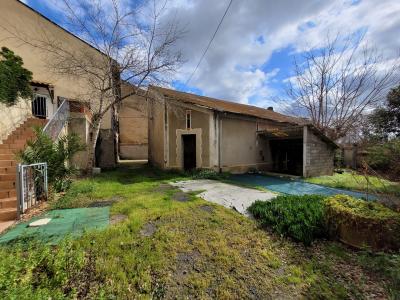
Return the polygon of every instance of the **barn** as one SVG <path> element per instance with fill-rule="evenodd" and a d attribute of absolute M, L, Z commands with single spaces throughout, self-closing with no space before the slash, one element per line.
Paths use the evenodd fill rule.
<path fill-rule="evenodd" d="M 335 143 L 302 118 L 297 118 L 277 113 L 271 108 L 266 109 L 177 91 L 160 87 L 150 86 L 148 94 L 148 159 L 151 164 L 163 169 L 191 170 L 196 169 L 211 169 L 222 172 L 241 173 L 252 171 L 263 171 L 307 177 L 333 174 L 334 165 L 334 152 L 337 147 Z"/>

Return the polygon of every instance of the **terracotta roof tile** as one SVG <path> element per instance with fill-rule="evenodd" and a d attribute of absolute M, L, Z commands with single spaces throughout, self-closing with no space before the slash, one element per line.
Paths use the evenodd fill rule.
<path fill-rule="evenodd" d="M 197 95 L 189 93 L 182 92 L 160 87 L 152 86 L 151 85 L 150 89 L 154 89 L 160 93 L 165 97 L 171 98 L 183 102 L 201 106 L 218 111 L 251 116 L 263 119 L 274 120 L 272 121 L 294 124 L 298 125 L 302 125 L 307 123 L 304 119 L 293 117 L 285 115 L 266 109 L 254 106 L 241 104 L 233 102 L 202 96 Z"/>

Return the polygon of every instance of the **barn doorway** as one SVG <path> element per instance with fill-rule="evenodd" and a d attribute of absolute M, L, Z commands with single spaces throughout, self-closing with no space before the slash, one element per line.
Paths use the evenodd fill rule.
<path fill-rule="evenodd" d="M 196 167 L 196 134 L 184 134 L 186 135 L 182 135 L 183 153 L 183 166 L 185 171 L 189 171 L 195 169 Z"/>
<path fill-rule="evenodd" d="M 301 176 L 303 171 L 303 139 L 278 139 L 276 140 L 270 140 L 271 153 L 273 162 L 273 171 L 279 173 Z"/>

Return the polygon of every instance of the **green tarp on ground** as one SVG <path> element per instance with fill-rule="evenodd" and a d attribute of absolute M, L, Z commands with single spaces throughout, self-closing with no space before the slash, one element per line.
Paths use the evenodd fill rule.
<path fill-rule="evenodd" d="M 109 223 L 109 207 L 98 207 L 94 208 L 80 208 L 74 209 L 52 210 L 33 218 L 27 222 L 21 223 L 8 231 L 0 237 L 0 244 L 19 241 L 27 241 L 32 240 L 41 241 L 46 243 L 55 245 L 56 244 L 67 235 L 74 237 L 80 236 L 86 231 L 94 229 L 102 229 L 107 227 Z M 45 225 L 37 227 L 29 227 L 29 224 L 43 218 L 51 218 L 51 221 Z"/>

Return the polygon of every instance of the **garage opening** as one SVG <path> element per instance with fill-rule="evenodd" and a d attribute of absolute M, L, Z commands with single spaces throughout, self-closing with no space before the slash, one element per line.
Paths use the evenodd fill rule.
<path fill-rule="evenodd" d="M 276 140 L 270 140 L 271 153 L 272 159 L 272 171 L 274 172 L 287 174 L 301 176 L 303 171 L 303 139 L 280 139 Z"/>
<path fill-rule="evenodd" d="M 186 135 L 182 135 L 183 155 L 183 166 L 185 171 L 189 171 L 195 169 L 196 167 L 196 135 L 194 134 L 184 134 Z"/>
<path fill-rule="evenodd" d="M 266 142 L 266 147 L 268 147 L 270 151 L 269 163 L 270 162 L 269 170 L 276 173 L 286 174 L 298 176 L 303 176 L 303 134 L 304 126 L 288 126 L 286 127 L 274 128 L 257 131 L 258 135 Z"/>

